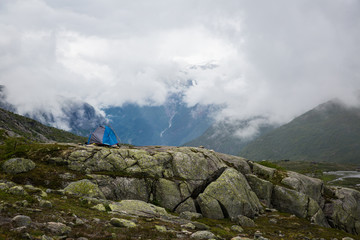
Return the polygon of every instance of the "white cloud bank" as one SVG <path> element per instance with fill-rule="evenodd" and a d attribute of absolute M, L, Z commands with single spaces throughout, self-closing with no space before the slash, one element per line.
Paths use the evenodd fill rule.
<path fill-rule="evenodd" d="M 264 115 L 274 122 L 283 122 L 323 102 L 336 97 L 350 103 L 356 101 L 355 92 L 360 89 L 360 2 L 356 0 L 277 0 L 273 1 L 259 0 L 230 0 L 226 1 L 212 0 L 176 0 L 130 1 L 108 0 L 101 1 L 91 0 L 1 0 L 0 5 L 0 83 L 8 88 L 10 102 L 18 106 L 20 112 L 27 112 L 40 108 L 57 109 L 59 96 L 87 102 L 99 108 L 111 105 L 119 106 L 126 102 L 132 102 L 144 105 L 164 103 L 169 92 L 177 89 L 180 84 L 190 79 L 197 83 L 185 91 L 185 101 L 189 104 L 221 104 L 226 106 L 220 116 L 238 119 Z"/>

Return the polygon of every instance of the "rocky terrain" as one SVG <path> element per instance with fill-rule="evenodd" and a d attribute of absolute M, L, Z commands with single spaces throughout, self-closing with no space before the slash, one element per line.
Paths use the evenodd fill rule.
<path fill-rule="evenodd" d="M 238 157 L 219 153 L 201 148 L 185 147 L 128 147 L 114 148 L 68 144 L 50 144 L 24 143 L 23 146 L 5 147 L 1 144 L 0 223 L 0 239 L 199 239 L 359 239 L 360 227 L 360 192 L 351 189 L 325 186 L 321 180 L 309 177 L 293 172 L 275 169 Z"/>

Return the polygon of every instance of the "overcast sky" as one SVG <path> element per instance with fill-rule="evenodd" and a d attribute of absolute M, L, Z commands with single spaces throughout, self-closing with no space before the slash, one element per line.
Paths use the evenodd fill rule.
<path fill-rule="evenodd" d="M 57 100 L 63 97 L 85 101 L 99 108 L 111 105 L 120 106 L 128 101 L 144 105 L 162 104 L 170 92 L 179 91 L 187 80 L 193 80 L 194 85 L 185 90 L 185 100 L 190 106 L 196 104 L 222 104 L 226 107 L 220 116 L 243 118 L 255 115 L 265 115 L 274 121 L 285 122 L 311 108 L 334 97 L 353 103 L 360 86 L 360 0 L 246 0 L 126 0 L 0 0 L 0 84 L 7 86 L 10 102 L 18 106 L 21 113 L 37 108 L 58 108 Z"/>

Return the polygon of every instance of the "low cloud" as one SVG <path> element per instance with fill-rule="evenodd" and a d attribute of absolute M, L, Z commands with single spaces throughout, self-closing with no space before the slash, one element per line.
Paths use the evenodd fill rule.
<path fill-rule="evenodd" d="M 98 110 L 108 106 L 120 106 L 128 101 L 142 105 L 161 105 L 171 92 L 184 91 L 184 101 L 190 106 L 198 104 L 209 104 L 225 106 L 215 119 L 248 119 L 254 116 L 262 116 L 270 122 L 283 123 L 323 102 L 336 97 L 350 104 L 356 103 L 356 93 L 360 88 L 360 61 L 356 53 L 360 52 L 360 17 L 358 13 L 360 2 L 355 0 L 289 1 L 282 0 L 270 1 L 190 1 L 170 1 L 157 0 L 149 2 L 107 0 L 103 1 L 4 0 L 0 4 L 0 83 L 8 88 L 8 101 L 16 105 L 22 114 L 42 108 L 54 111 L 60 108 L 58 104 L 59 96 L 93 104 Z M 247 129 L 246 134 L 257 129 Z M 189 86 L 188 81 L 195 83 Z"/>

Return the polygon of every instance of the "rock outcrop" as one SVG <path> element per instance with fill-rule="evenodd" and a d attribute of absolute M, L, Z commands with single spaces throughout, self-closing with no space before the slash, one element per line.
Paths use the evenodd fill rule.
<path fill-rule="evenodd" d="M 256 226 L 253 219 L 263 214 L 265 208 L 275 208 L 280 211 L 293 214 L 301 218 L 305 218 L 318 226 L 338 228 L 354 234 L 360 234 L 360 192 L 351 189 L 326 187 L 321 180 L 312 178 L 293 172 L 287 172 L 268 167 L 237 157 L 219 153 L 201 148 L 177 147 L 158 147 L 112 148 L 92 146 L 77 146 L 73 145 L 54 156 L 47 156 L 44 162 L 62 166 L 62 171 L 58 178 L 59 184 L 63 189 L 49 189 L 47 193 L 65 195 L 81 198 L 85 202 L 91 203 L 91 209 L 101 212 L 136 217 L 156 218 L 174 221 L 180 224 L 187 224 L 193 216 L 200 216 L 216 219 L 230 219 L 243 227 Z M 45 200 L 46 194 L 42 189 L 28 185 L 22 186 L 0 183 L 0 188 L 14 195 L 26 197 L 29 193 L 39 195 L 38 206 L 44 209 L 51 209 L 55 207 L 51 201 Z M 46 228 L 49 233 L 55 233 L 72 231 L 56 221 L 50 221 Z M 135 228 L 137 223 L 113 216 L 111 226 Z M 199 230 L 209 230 L 200 223 L 192 223 Z M 3 171 L 12 176 L 18 174 L 13 171 L 6 171 L 6 164 L 3 164 Z M 187 219 L 176 218 L 167 212 L 176 212 Z M 78 220 L 74 224 L 82 221 Z"/>
<path fill-rule="evenodd" d="M 360 222 L 356 214 L 360 205 L 358 195 L 343 189 L 334 191 L 334 198 L 325 203 L 324 185 L 321 180 L 302 175 L 294 172 L 284 172 L 249 161 L 242 158 L 223 154 L 200 148 L 158 148 L 114 149 L 94 147 L 83 147 L 71 152 L 63 161 L 68 165 L 69 169 L 89 173 L 92 178 L 93 183 L 97 185 L 105 198 L 112 200 L 126 200 L 132 199 L 156 203 L 171 211 L 180 212 L 198 212 L 207 217 L 217 219 L 245 216 L 252 218 L 262 212 L 264 207 L 272 207 L 282 211 L 292 213 L 299 217 L 306 218 L 318 225 L 327 227 L 331 226 L 355 233 L 359 233 Z M 95 175 L 108 171 L 108 175 Z M 347 198 L 340 198 L 345 194 Z M 343 217 L 347 214 L 351 217 Z"/>
<path fill-rule="evenodd" d="M 332 227 L 338 228 L 354 234 L 360 234 L 360 192 L 352 189 L 335 187 L 327 187 L 326 190 L 327 197 L 325 205 L 324 210 L 325 215 L 329 222 Z"/>
<path fill-rule="evenodd" d="M 64 160 L 72 170 L 88 172 L 101 191 L 107 199 L 118 200 L 135 199 L 150 202 L 155 202 L 166 209 L 180 213 L 184 211 L 196 212 L 201 211 L 207 217 L 220 219 L 240 215 L 253 217 L 261 212 L 262 206 L 257 196 L 252 190 L 243 174 L 251 172 L 250 167 L 244 159 L 216 153 L 205 149 L 195 148 L 170 148 L 165 151 L 147 151 L 140 149 L 111 149 L 94 147 L 96 148 L 81 148 L 70 153 L 68 158 Z M 118 173 L 123 177 L 96 176 L 100 172 Z"/>

